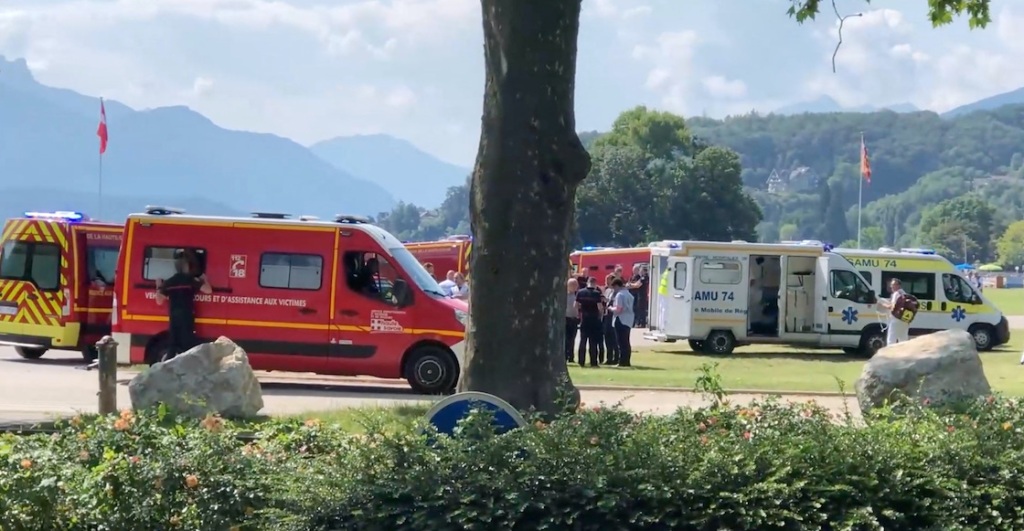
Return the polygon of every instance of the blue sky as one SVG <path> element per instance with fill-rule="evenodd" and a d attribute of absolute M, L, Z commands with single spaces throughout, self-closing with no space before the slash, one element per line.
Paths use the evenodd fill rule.
<path fill-rule="evenodd" d="M 402 137 L 451 162 L 471 166 L 478 143 L 483 77 L 479 0 L 0 0 L 0 55 L 25 58 L 40 82 L 122 101 L 136 108 L 186 104 L 227 128 L 278 133 L 305 144 L 340 135 L 383 132 Z M 910 103 L 937 111 L 1024 86 L 1024 31 L 1024 0 L 993 0 L 995 23 L 986 30 L 968 31 L 965 20 L 935 31 L 925 17 L 926 0 L 838 0 L 840 11 L 865 13 L 847 24 L 834 75 L 830 63 L 835 40 L 835 19 L 825 12 L 815 23 L 799 26 L 785 15 L 789 0 L 584 0 L 577 82 L 577 122 L 580 130 L 606 129 L 620 111 L 640 103 L 687 115 L 723 116 L 755 110 L 764 111 L 827 94 L 845 105 Z"/>

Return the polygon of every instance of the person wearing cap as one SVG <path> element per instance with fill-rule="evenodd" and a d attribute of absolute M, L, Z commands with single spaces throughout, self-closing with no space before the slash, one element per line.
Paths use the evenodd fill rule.
<path fill-rule="evenodd" d="M 176 273 L 166 280 L 157 282 L 156 303 L 161 306 L 168 301 L 168 349 L 161 361 L 167 361 L 196 346 L 194 300 L 197 293 L 212 294 L 212 288 L 204 274 L 197 276 L 193 274 L 189 261 L 183 254 L 175 255 L 175 267 Z"/>

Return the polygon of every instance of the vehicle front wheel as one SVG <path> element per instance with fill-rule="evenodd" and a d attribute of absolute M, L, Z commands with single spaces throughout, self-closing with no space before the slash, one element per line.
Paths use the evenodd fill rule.
<path fill-rule="evenodd" d="M 25 359 L 33 360 L 41 358 L 47 351 L 47 348 L 20 347 L 15 347 L 16 353 L 21 357 Z"/>
<path fill-rule="evenodd" d="M 454 355 L 446 349 L 433 345 L 425 345 L 417 348 L 411 355 L 406 366 L 406 378 L 413 390 L 418 393 L 434 395 L 452 393 L 457 383 L 459 370 Z"/>
<path fill-rule="evenodd" d="M 164 333 L 154 338 L 147 346 L 145 352 L 145 362 L 148 366 L 152 366 L 164 359 L 168 352 L 170 347 L 168 338 Z"/>
<path fill-rule="evenodd" d="M 859 349 L 860 354 L 869 358 L 874 356 L 876 353 L 887 345 L 887 340 L 886 336 L 880 329 L 872 328 L 863 333 Z"/>
<path fill-rule="evenodd" d="M 978 325 L 973 325 L 969 330 L 975 342 L 977 351 L 987 351 L 993 349 L 994 339 L 993 329 L 988 325 L 980 324 Z"/>
<path fill-rule="evenodd" d="M 83 358 L 86 362 L 90 363 L 98 359 L 98 348 L 94 345 L 86 345 L 81 349 L 81 353 Z"/>

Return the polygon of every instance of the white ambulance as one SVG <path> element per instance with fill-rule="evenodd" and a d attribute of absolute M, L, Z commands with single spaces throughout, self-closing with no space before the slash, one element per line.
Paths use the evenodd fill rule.
<path fill-rule="evenodd" d="M 968 331 L 974 337 L 978 351 L 990 350 L 1009 341 L 1010 333 L 1008 321 L 999 309 L 964 278 L 951 262 L 930 249 L 902 249 L 898 252 L 886 247 L 878 250 L 845 249 L 838 248 L 833 250 L 847 258 L 882 298 L 890 297 L 889 284 L 893 278 L 899 279 L 904 290 L 919 300 L 920 308 L 910 328 L 910 335 L 920 335 L 948 329 L 960 329 Z"/>
<path fill-rule="evenodd" d="M 686 339 L 695 351 L 717 354 L 730 354 L 736 346 L 750 344 L 782 344 L 813 347 L 841 348 L 848 353 L 872 355 L 885 344 L 886 311 L 878 307 L 878 299 L 858 270 L 845 258 L 819 242 L 792 244 L 767 244 L 740 242 L 664 241 L 650 244 L 652 285 L 647 339 L 670 342 Z"/>

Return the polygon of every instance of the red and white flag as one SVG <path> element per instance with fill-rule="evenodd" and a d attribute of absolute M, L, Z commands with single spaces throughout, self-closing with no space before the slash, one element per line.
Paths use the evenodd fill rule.
<path fill-rule="evenodd" d="M 107 148 L 108 140 L 108 132 L 106 115 L 104 102 L 101 97 L 100 101 L 101 105 L 100 110 L 100 119 L 96 135 L 99 137 L 99 154 L 104 154 Z"/>
<path fill-rule="evenodd" d="M 860 167 L 862 176 L 870 185 L 872 173 L 868 151 L 865 142 L 862 134 L 861 143 L 861 156 Z"/>

